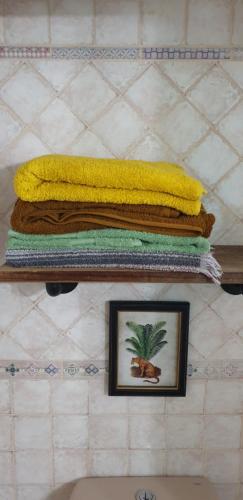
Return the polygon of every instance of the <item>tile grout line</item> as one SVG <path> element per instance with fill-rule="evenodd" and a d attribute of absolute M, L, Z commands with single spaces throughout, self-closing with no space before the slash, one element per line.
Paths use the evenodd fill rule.
<path fill-rule="evenodd" d="M 50 429 L 50 440 L 51 450 L 50 448 L 51 455 L 50 460 L 52 469 L 51 472 L 51 483 L 52 487 L 55 487 L 55 452 L 54 441 L 55 437 L 54 432 L 54 421 L 53 406 L 52 401 L 53 403 L 53 383 L 51 380 L 49 383 L 50 392 L 49 390 L 49 409 Z"/>
<path fill-rule="evenodd" d="M 10 413 L 12 422 L 11 423 L 11 450 L 12 472 L 13 478 L 14 492 L 16 498 L 17 492 L 17 475 L 16 454 L 16 437 L 15 428 L 16 420 L 14 408 L 15 403 L 14 402 L 14 384 L 9 382 L 10 398 Z"/>
<path fill-rule="evenodd" d="M 184 41 L 185 45 L 188 45 L 188 32 L 189 14 L 190 0 L 185 0 L 185 11 L 184 28 Z"/>
<path fill-rule="evenodd" d="M 232 48 L 233 46 L 233 34 L 234 30 L 235 12 L 235 0 L 231 0 L 230 5 L 230 15 L 230 44 Z"/>
<path fill-rule="evenodd" d="M 140 48 L 143 44 L 143 38 L 144 20 L 144 0 L 138 0 L 138 7 L 139 11 L 138 16 L 138 45 Z M 141 53 L 140 54 L 141 56 Z"/>

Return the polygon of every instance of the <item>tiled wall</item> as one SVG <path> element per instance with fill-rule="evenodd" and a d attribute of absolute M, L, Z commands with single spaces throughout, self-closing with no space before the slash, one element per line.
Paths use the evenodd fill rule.
<path fill-rule="evenodd" d="M 0 0 L 0 14 L 4 16 L 3 21 L 0 25 L 0 43 L 7 45 L 51 45 L 58 46 L 97 45 L 101 46 L 154 45 L 205 45 L 225 47 L 243 45 L 242 23 L 243 19 L 243 5 L 242 0 L 123 0 L 116 1 L 108 0 L 47 0 Z"/>
<path fill-rule="evenodd" d="M 243 466 L 242 417 L 243 411 L 243 329 L 242 296 L 229 296 L 213 285 L 105 284 L 82 284 L 71 294 L 53 299 L 47 296 L 42 285 L 0 285 L 0 500 L 52 500 L 51 491 L 80 476 L 132 474 L 205 474 L 216 485 L 221 500 L 243 500 Z M 2 3 L 3 16 L 0 55 L 0 221 L 1 260 L 4 261 L 4 245 L 14 194 L 11 186 L 13 173 L 18 164 L 32 157 L 50 152 L 120 158 L 166 159 L 184 164 L 191 173 L 201 178 L 208 190 L 206 205 L 216 213 L 217 221 L 212 238 L 213 242 L 243 244 L 243 145 L 243 91 L 242 32 L 243 2 L 222 0 L 160 1 L 156 0 L 88 1 L 15 1 Z M 187 300 L 191 302 L 191 318 L 187 397 L 182 399 L 124 398 L 107 398 L 107 302 L 112 299 L 151 300 Z M 196 60 L 158 60 L 167 58 Z M 54 499 L 62 500 L 59 492 Z"/>

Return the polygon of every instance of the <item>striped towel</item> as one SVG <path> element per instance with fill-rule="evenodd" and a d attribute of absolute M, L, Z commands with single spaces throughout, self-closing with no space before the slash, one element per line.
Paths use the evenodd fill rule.
<path fill-rule="evenodd" d="M 191 255 L 183 253 L 147 252 L 135 252 L 111 250 L 65 250 L 61 249 L 53 250 L 12 250 L 8 249 L 6 253 L 6 263 L 15 267 L 53 267 L 102 268 L 133 269 L 167 271 L 182 272 L 201 273 L 211 279 L 216 283 L 220 283 L 221 268 L 211 253 L 207 253 L 200 255 Z"/>

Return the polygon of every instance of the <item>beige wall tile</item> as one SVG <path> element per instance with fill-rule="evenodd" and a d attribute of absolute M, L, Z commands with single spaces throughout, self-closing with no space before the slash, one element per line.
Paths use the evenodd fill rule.
<path fill-rule="evenodd" d="M 128 410 L 130 414 L 135 414 L 139 415 L 144 414 L 160 414 L 164 413 L 165 407 L 165 399 L 167 398 L 159 397 L 160 398 L 154 397 L 138 397 L 140 398 L 134 397 L 129 397 L 128 400 Z"/>
<path fill-rule="evenodd" d="M 206 474 L 209 479 L 214 482 L 220 482 L 233 483 L 239 481 L 239 474 L 240 452 L 238 451 L 227 450 L 221 451 L 208 451 L 206 455 Z"/>
<path fill-rule="evenodd" d="M 81 119 L 90 124 L 106 107 L 115 97 L 115 93 L 100 75 L 100 74 L 94 66 L 88 64 L 71 83 L 65 92 L 65 100 L 70 106 L 73 111 L 80 116 Z"/>
<path fill-rule="evenodd" d="M 238 413 L 242 411 L 242 386 L 241 381 L 237 380 L 232 381 L 226 380 L 209 380 L 207 385 L 206 400 L 206 412 L 210 414 L 217 413 Z"/>
<path fill-rule="evenodd" d="M 82 380 L 70 380 L 65 381 L 61 380 L 57 380 L 52 382 L 52 409 L 55 414 L 88 414 L 88 381 Z"/>
<path fill-rule="evenodd" d="M 134 60 L 131 65 L 131 61 L 121 60 L 101 60 L 103 59 L 95 61 L 95 65 L 102 73 L 106 80 L 108 80 L 117 91 L 125 91 L 130 85 L 139 75 L 143 73 L 146 68 L 150 64 L 145 60 Z"/>
<path fill-rule="evenodd" d="M 65 337 L 59 337 L 57 341 L 50 346 L 43 354 L 40 358 L 47 359 L 61 360 L 68 361 L 73 360 L 80 361 L 87 360 L 88 357 L 81 351 L 77 345 L 73 342 L 65 335 Z"/>
<path fill-rule="evenodd" d="M 53 418 L 53 432 L 54 448 L 88 448 L 88 417 L 84 416 L 76 415 L 64 415 L 62 416 L 57 416 Z"/>
<path fill-rule="evenodd" d="M 169 449 L 175 449 L 186 448 L 184 449 L 200 448 L 202 447 L 203 429 L 203 416 L 180 416 L 182 415 L 174 416 L 170 415 L 167 419 L 166 432 L 166 444 Z"/>
<path fill-rule="evenodd" d="M 243 451 L 241 448 L 240 453 L 240 480 L 242 484 L 243 476 Z"/>
<path fill-rule="evenodd" d="M 241 45 L 243 42 L 242 24 L 243 22 L 243 4 L 242 0 L 236 0 L 234 4 L 234 14 L 233 33 L 232 40 L 233 44 L 237 45 Z"/>
<path fill-rule="evenodd" d="M 0 0 L 0 42 L 3 46 L 4 42 L 4 32 L 3 15 L 3 0 Z"/>
<path fill-rule="evenodd" d="M 243 102 L 241 102 L 235 106 L 232 111 L 230 111 L 226 117 L 222 119 L 218 126 L 219 130 L 233 146 L 241 156 L 243 153 L 243 145 L 241 140 L 243 131 L 243 126 L 241 118 L 242 114 L 243 106 Z"/>
<path fill-rule="evenodd" d="M 127 407 L 128 405 L 127 398 L 123 397 L 116 397 L 108 396 L 108 382 L 107 378 L 102 378 L 98 379 L 89 381 L 89 411 L 91 415 L 108 414 L 123 414 L 127 413 Z"/>
<path fill-rule="evenodd" d="M 167 474 L 171 475 L 175 475 L 182 476 L 180 475 L 198 476 L 202 475 L 203 471 L 203 459 L 201 450 L 168 450 L 167 467 Z"/>
<path fill-rule="evenodd" d="M 65 88 L 68 83 L 81 69 L 83 65 L 83 62 L 78 60 L 50 60 L 36 59 L 31 62 L 33 67 L 47 80 L 56 91 L 61 91 Z M 81 2 L 78 3 L 81 4 Z"/>
<path fill-rule="evenodd" d="M 63 330 L 67 330 L 73 323 L 77 321 L 80 316 L 82 303 L 81 301 L 80 294 L 76 288 L 72 293 L 66 295 L 66 302 L 64 295 L 60 295 L 56 297 L 56 301 L 54 303 L 49 296 L 45 294 L 38 306 L 51 320 L 57 327 Z"/>
<path fill-rule="evenodd" d="M 213 44 L 220 45 L 228 44 L 230 41 L 230 2 L 227 0 L 190 0 L 189 5 L 189 12 L 188 29 L 187 40 L 188 44 L 202 44 L 208 46 L 212 46 Z"/>
<path fill-rule="evenodd" d="M 127 448 L 128 444 L 128 421 L 127 417 L 123 416 L 115 416 L 91 416 L 89 422 L 89 437 L 90 447 L 94 449 L 98 449 Z"/>
<path fill-rule="evenodd" d="M 59 45 L 63 46 L 85 44 L 90 44 L 92 40 L 93 4 L 93 0 L 69 0 L 68 4 L 63 0 L 51 0 L 50 22 L 51 24 L 51 40 L 53 45 Z"/>
<path fill-rule="evenodd" d="M 230 331 L 226 327 L 222 319 L 213 311 L 209 307 L 194 318 L 191 323 L 190 330 L 190 342 L 203 356 L 207 357 L 217 350 L 227 339 L 229 337 Z M 205 323 L 207 326 L 205 330 Z"/>
<path fill-rule="evenodd" d="M 3 451 L 11 450 L 12 448 L 12 443 L 11 438 L 12 436 L 11 432 L 12 422 L 12 418 L 8 416 L 0 416 L 0 450 Z"/>
<path fill-rule="evenodd" d="M 135 146 L 129 154 L 129 158 L 138 160 L 149 161 L 161 161 L 161 158 L 168 162 L 175 163 L 177 162 L 177 156 L 171 149 L 168 145 L 163 142 L 161 138 L 156 135 L 157 134 L 150 135 L 146 133 L 146 136 L 142 139 L 140 143 Z"/>
<path fill-rule="evenodd" d="M 69 335 L 73 342 L 75 342 L 86 356 L 88 358 L 97 359 L 97 356 L 105 349 L 106 341 L 105 337 L 106 329 L 104 314 L 100 313 L 100 314 L 95 313 L 93 308 L 82 315 L 81 319 L 70 329 Z M 99 335 L 90 335 L 91 331 L 95 332 L 99 332 Z"/>
<path fill-rule="evenodd" d="M 223 234 L 221 238 L 218 239 L 217 243 L 219 244 L 232 245 L 232 244 L 241 245 L 243 244 L 243 226 L 242 222 L 235 221 L 235 224 L 228 230 Z"/>
<path fill-rule="evenodd" d="M 232 61 L 228 60 L 230 61 L 225 61 L 221 63 L 221 65 L 236 83 L 242 88 L 243 88 L 243 84 L 242 65 L 237 61 Z"/>
<path fill-rule="evenodd" d="M 9 413 L 10 411 L 10 385 L 8 380 L 0 380 L 0 392 L 1 396 L 0 401 L 0 413 Z"/>
<path fill-rule="evenodd" d="M 179 100 L 180 96 L 173 86 L 169 83 L 167 79 L 161 75 L 157 68 L 151 67 L 138 79 L 137 79 L 135 83 L 131 85 L 125 94 L 140 111 L 144 114 L 147 119 L 152 120 L 160 119 L 162 113 L 167 113 L 173 106 L 175 102 Z"/>
<path fill-rule="evenodd" d="M 205 134 L 208 128 L 207 123 L 199 114 L 188 102 L 181 102 L 174 107 L 172 111 L 167 114 L 157 122 L 156 129 L 159 135 L 171 146 L 172 150 L 179 154 L 185 154 L 187 150 Z M 175 135 L 175 128 L 177 132 Z"/>
<path fill-rule="evenodd" d="M 102 158 L 113 158 L 113 154 L 109 150 L 102 142 L 98 136 L 89 130 L 85 130 L 75 141 L 70 148 L 70 152 L 72 155 L 79 156 L 97 157 Z"/>
<path fill-rule="evenodd" d="M 51 419 L 47 417 L 15 417 L 15 439 L 16 449 L 24 450 L 27 449 L 47 449 L 51 448 Z"/>
<path fill-rule="evenodd" d="M 159 450 L 130 450 L 129 455 L 130 459 L 129 468 L 129 474 L 134 476 L 159 475 L 164 475 L 166 468 L 166 452 Z"/>
<path fill-rule="evenodd" d="M 36 0 L 33 2 L 30 0 L 11 0 L 5 2 L 4 31 L 5 43 L 11 45 L 36 45 L 46 44 L 49 42 L 48 27 L 48 4 L 47 0 Z"/>
<path fill-rule="evenodd" d="M 91 453 L 91 476 L 126 476 L 128 472 L 128 454 L 127 450 L 110 450 L 93 450 Z"/>
<path fill-rule="evenodd" d="M 55 99 L 45 110 L 40 116 L 35 126 L 36 131 L 52 150 L 57 153 L 64 148 L 67 148 L 70 143 L 75 139 L 84 128 L 83 123 L 78 119 L 61 99 Z"/>
<path fill-rule="evenodd" d="M 237 334 L 236 335 L 232 335 L 229 339 L 217 352 L 212 355 L 212 359 L 218 360 L 222 360 L 229 359 L 227 360 L 242 359 L 243 357 L 243 342 L 241 337 Z"/>
<path fill-rule="evenodd" d="M 45 414 L 49 413 L 49 407 L 50 391 L 49 382 L 44 380 L 38 380 L 33 381 L 29 380 L 19 380 L 14 382 L 14 410 L 16 414 Z"/>
<path fill-rule="evenodd" d="M 0 151 L 1 151 L 18 135 L 21 130 L 21 127 L 18 121 L 12 117 L 12 116 L 7 109 L 3 106 L 1 106 L 0 111 L 0 117 L 2 125 L 1 129 L 0 140 Z"/>
<path fill-rule="evenodd" d="M 28 352 L 33 355 L 34 359 L 38 358 L 42 352 L 46 350 L 49 345 L 56 340 L 58 333 L 55 328 L 50 325 L 42 315 L 35 309 L 34 309 L 26 316 L 12 329 L 10 333 L 11 338 L 16 341 Z M 35 328 L 32 327 L 35 325 Z"/>
<path fill-rule="evenodd" d="M 74 449 L 76 450 L 69 449 L 71 450 L 55 450 L 54 455 L 54 466 L 55 484 L 61 484 L 83 477 L 87 477 L 88 470 L 87 465 L 87 451 L 83 450 Z"/>
<path fill-rule="evenodd" d="M 7 498 L 14 498 L 15 492 L 15 488 L 12 486 L 7 486 L 3 485 L 1 486 L 0 495 L 0 500 L 5 500 Z"/>
<path fill-rule="evenodd" d="M 26 486 L 21 486 L 17 488 L 17 500 L 34 500 L 32 499 L 39 500 L 46 500 L 48 496 L 48 494 L 50 494 L 53 489 L 52 488 L 48 486 L 34 485 L 24 485 Z"/>
<path fill-rule="evenodd" d="M 99 45 L 122 45 L 137 44 L 138 40 L 138 2 L 135 0 L 121 0 L 118 2 L 114 2 L 111 0 L 96 0 L 96 43 Z M 122 22 L 123 29 L 121 29 L 121 24 Z"/>
<path fill-rule="evenodd" d="M 205 301 L 202 301 L 200 294 L 199 296 L 196 290 L 185 284 L 177 284 L 170 286 L 168 290 L 163 293 L 163 300 L 167 301 L 174 300 L 182 301 L 186 299 L 186 300 L 190 302 L 190 319 L 192 319 L 200 312 L 205 308 Z"/>
<path fill-rule="evenodd" d="M 240 416 L 232 415 L 233 416 L 219 415 L 211 415 L 205 417 L 205 427 L 204 444 L 206 448 L 227 448 L 231 449 L 236 448 L 237 450 L 240 446 L 241 420 Z"/>
<path fill-rule="evenodd" d="M 3 335 L 0 339 L 0 346 L 1 358 L 4 360 L 9 360 L 13 359 L 18 360 L 30 360 L 31 356 L 27 353 L 17 344 L 10 338 L 6 335 Z"/>
<path fill-rule="evenodd" d="M 215 133 L 210 133 L 199 145 L 195 147 L 187 158 L 186 163 L 201 180 L 212 187 L 223 176 L 237 163 L 239 158 L 231 148 Z"/>
<path fill-rule="evenodd" d="M 13 458 L 11 453 L 9 452 L 0 452 L 0 471 L 1 485 L 12 485 L 13 483 Z"/>
<path fill-rule="evenodd" d="M 146 127 L 144 122 L 134 110 L 124 101 L 120 100 L 113 105 L 103 116 L 94 123 L 92 127 L 97 134 L 109 148 L 114 155 L 125 155 L 127 148 L 140 138 L 142 133 L 146 132 Z"/>
<path fill-rule="evenodd" d="M 216 188 L 216 191 L 220 198 L 225 201 L 228 207 L 232 209 L 235 214 L 243 218 L 243 207 L 240 201 L 241 199 L 240 193 L 242 192 L 243 186 L 243 163 L 239 163 L 233 170 L 231 170 L 228 174 L 219 184 Z M 239 321 L 239 313 L 237 317 Z M 234 193 L 234 196 L 231 194 Z"/>
<path fill-rule="evenodd" d="M 16 479 L 18 484 L 28 484 L 31 477 L 31 484 L 49 484 L 51 480 L 51 475 L 52 471 L 50 454 L 48 451 L 36 450 L 30 450 L 26 451 L 16 451 Z"/>
<path fill-rule="evenodd" d="M 205 390 L 205 381 L 197 381 L 187 380 L 187 392 L 185 398 L 174 398 L 172 397 L 166 398 L 166 413 L 169 414 L 189 414 L 187 415 L 194 414 L 198 414 L 203 413 L 204 402 Z"/>
<path fill-rule="evenodd" d="M 144 15 L 143 38 L 143 45 L 162 45 L 183 43 L 184 35 L 184 20 L 186 12 L 185 7 L 186 2 L 182 0 L 179 2 L 176 0 L 165 0 L 162 2 L 159 0 L 151 0 L 147 1 L 144 1 L 143 5 Z"/>
<path fill-rule="evenodd" d="M 38 113 L 50 102 L 53 95 L 52 89 L 45 85 L 35 72 L 25 64 L 22 68 L 21 68 L 5 83 L 0 92 L 1 97 L 6 104 L 26 123 L 30 123 L 37 118 Z"/>
<path fill-rule="evenodd" d="M 213 302 L 211 306 L 214 311 L 220 316 L 221 316 L 229 330 L 231 329 L 237 331 L 243 327 L 243 317 L 241 309 L 242 302 L 239 299 L 241 298 L 237 295 L 234 302 L 232 296 L 226 297 L 224 296 L 227 294 L 223 294 Z M 242 166 L 242 175 L 243 173 L 243 164 Z"/>
<path fill-rule="evenodd" d="M 227 484 L 223 483 L 225 484 L 214 484 L 214 487 L 219 498 L 219 500 L 241 500 L 238 495 L 239 490 L 239 486 L 236 482 L 236 484 Z"/>
<path fill-rule="evenodd" d="M 234 226 L 236 219 L 232 212 L 229 210 L 215 193 L 209 192 L 205 200 L 205 208 L 210 212 L 215 214 L 216 220 L 215 224 L 213 228 L 212 234 L 210 238 L 213 243 L 223 234 Z"/>
<path fill-rule="evenodd" d="M 1 160 L 7 165 L 16 166 L 23 162 L 27 161 L 31 158 L 44 155 L 49 153 L 50 151 L 36 135 L 29 131 L 23 131 L 19 136 L 14 142 L 11 146 L 11 148 L 5 148 L 1 156 Z"/>
<path fill-rule="evenodd" d="M 129 435 L 130 448 L 135 449 L 139 448 L 143 449 L 161 449 L 165 448 L 165 420 L 163 416 L 155 415 L 136 415 L 129 417 L 129 427 L 130 437 Z M 153 429 L 157 429 L 156 433 Z"/>
<path fill-rule="evenodd" d="M 164 60 L 156 62 L 161 68 L 164 73 L 171 78 L 180 89 L 181 91 L 185 92 L 204 74 L 208 71 L 210 67 L 214 63 L 205 61 L 194 61 L 193 64 L 188 63 L 188 61 L 174 60 Z"/>
<path fill-rule="evenodd" d="M 207 116 L 210 121 L 216 122 L 236 103 L 239 98 L 239 92 L 225 76 L 224 72 L 222 71 L 220 67 L 213 67 L 211 71 L 204 76 L 187 94 L 188 97 L 203 114 Z M 207 95 L 207 100 L 205 100 L 205 95 Z"/>

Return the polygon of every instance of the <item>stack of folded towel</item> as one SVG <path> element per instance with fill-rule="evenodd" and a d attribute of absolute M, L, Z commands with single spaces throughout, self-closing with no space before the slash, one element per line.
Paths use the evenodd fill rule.
<path fill-rule="evenodd" d="M 49 155 L 28 161 L 17 170 L 14 183 L 18 198 L 11 219 L 6 258 L 8 264 L 15 266 L 33 266 L 133 268 L 177 271 L 200 272 L 217 281 L 220 276 L 220 268 L 210 252 L 210 245 L 207 239 L 211 232 L 215 219 L 213 214 L 207 214 L 201 203 L 201 198 L 205 190 L 199 181 L 186 174 L 183 168 L 176 165 L 163 162 L 147 162 L 131 160 L 102 159 Z"/>

